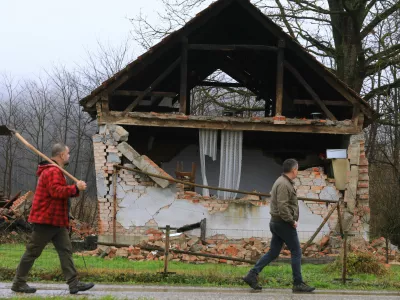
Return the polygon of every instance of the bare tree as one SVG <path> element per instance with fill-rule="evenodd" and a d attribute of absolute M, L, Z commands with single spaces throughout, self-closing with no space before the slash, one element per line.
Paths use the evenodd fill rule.
<path fill-rule="evenodd" d="M 335 74 L 357 92 L 361 92 L 366 78 L 375 75 L 381 70 L 394 65 L 398 65 L 400 61 L 399 53 L 400 49 L 399 45 L 394 45 L 386 49 L 379 49 L 379 42 L 374 34 L 377 26 L 386 21 L 391 22 L 399 16 L 400 1 L 396 0 L 379 1 L 375 0 L 301 0 L 297 1 L 289 0 L 285 1 L 277 0 L 254 0 L 253 3 L 268 16 L 282 26 L 290 36 L 304 46 L 331 69 Z M 152 25 L 142 13 L 132 19 L 135 39 L 146 49 L 166 35 L 182 26 L 195 15 L 198 10 L 213 2 L 209 0 L 161 0 L 162 6 L 158 25 Z M 400 81 L 391 81 L 385 88 L 375 89 L 365 91 L 368 100 L 380 94 L 385 94 L 392 88 L 400 86 Z"/>
<path fill-rule="evenodd" d="M 25 130 L 25 119 L 22 112 L 23 103 L 20 96 L 22 92 L 22 88 L 19 82 L 17 81 L 9 75 L 3 74 L 1 77 L 0 86 L 1 84 L 0 90 L 6 91 L 1 95 L 0 108 L 0 124 L 5 125 L 11 128 L 21 131 Z M 0 144 L 0 154 L 2 158 L 0 164 L 2 180 L 1 183 L 4 194 L 9 197 L 13 190 L 13 185 L 16 172 L 19 166 L 20 161 L 18 159 L 22 152 L 20 143 L 11 136 L 2 136 Z"/>

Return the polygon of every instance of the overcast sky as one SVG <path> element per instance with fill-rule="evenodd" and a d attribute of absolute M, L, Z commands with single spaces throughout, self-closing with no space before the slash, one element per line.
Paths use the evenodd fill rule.
<path fill-rule="evenodd" d="M 119 44 L 129 36 L 133 26 L 128 19 L 134 17 L 141 10 L 150 17 L 153 22 L 157 22 L 155 10 L 160 8 L 160 0 L 116 0 L 112 1 L 98 0 L 0 0 L 0 73 L 6 72 L 17 77 L 35 77 L 44 69 L 48 69 L 55 64 L 61 64 L 72 67 L 77 63 L 81 62 L 85 57 L 85 49 L 95 51 L 97 47 L 97 41 L 104 43 L 109 42 Z M 134 49 L 135 56 L 139 55 L 142 50 Z"/>

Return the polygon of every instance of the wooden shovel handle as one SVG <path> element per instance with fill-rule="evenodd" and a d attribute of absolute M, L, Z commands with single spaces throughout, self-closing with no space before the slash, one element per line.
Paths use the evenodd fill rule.
<path fill-rule="evenodd" d="M 53 165 L 57 167 L 67 176 L 75 182 L 76 182 L 80 181 L 64 169 L 62 168 L 51 160 L 51 159 L 44 154 L 42 153 L 33 146 L 21 136 L 18 132 L 14 132 L 14 135 L 26 146 L 35 153 L 40 156 L 47 161 Z"/>

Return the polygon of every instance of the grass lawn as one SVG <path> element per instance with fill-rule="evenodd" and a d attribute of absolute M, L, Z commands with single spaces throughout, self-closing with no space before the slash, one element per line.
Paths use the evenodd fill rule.
<path fill-rule="evenodd" d="M 74 261 L 79 272 L 81 280 L 88 280 L 100 283 L 125 283 L 130 284 L 134 283 L 147 284 L 172 285 L 233 286 L 244 286 L 241 277 L 249 271 L 250 266 L 235 266 L 223 264 L 191 264 L 176 262 L 169 262 L 169 272 L 176 272 L 176 274 L 164 276 L 157 273 L 163 271 L 163 261 L 136 262 L 120 258 L 106 260 L 96 257 L 85 257 L 86 267 L 82 257 L 74 255 Z M 353 281 L 345 285 L 335 282 L 334 278 L 339 278 L 341 274 L 328 272 L 329 266 L 325 265 L 318 265 L 306 264 L 302 267 L 304 280 L 319 289 L 345 289 L 392 290 L 400 288 L 400 266 L 393 266 L 388 274 L 381 277 L 365 274 L 352 275 Z M 61 272 L 57 252 L 50 248 L 44 250 L 41 257 L 37 260 L 30 274 L 31 281 L 63 282 L 63 277 Z M 260 276 L 260 283 L 267 288 L 291 288 L 291 268 L 289 264 L 277 264 L 265 268 Z M 24 249 L 24 245 L 14 245 L 6 244 L 0 246 L 0 281 L 7 281 L 11 280 Z"/>

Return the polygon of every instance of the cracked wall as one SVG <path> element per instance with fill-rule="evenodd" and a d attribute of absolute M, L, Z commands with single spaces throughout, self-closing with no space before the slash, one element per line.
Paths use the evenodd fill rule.
<path fill-rule="evenodd" d="M 116 230 L 118 243 L 132 243 L 152 237 L 148 232 L 148 228 L 169 225 L 176 227 L 200 221 L 203 217 L 207 219 L 207 235 L 212 235 L 216 233 L 223 233 L 229 237 L 246 237 L 249 233 L 253 236 L 264 235 L 268 230 L 268 225 L 270 217 L 268 202 L 261 201 L 255 196 L 246 196 L 237 201 L 227 201 L 219 200 L 213 197 L 203 197 L 196 192 L 183 191 L 183 186 L 179 184 L 171 184 L 166 180 L 152 178 L 123 169 L 119 171 L 117 182 L 117 207 Z M 129 167 L 136 167 L 149 172 L 164 175 L 168 175 L 147 157 L 138 153 L 126 143 L 129 134 L 122 127 L 113 125 L 100 126 L 99 134 L 93 136 L 99 209 L 99 240 L 105 242 L 112 242 L 113 230 L 113 194 L 112 173 L 114 164 L 123 164 Z M 322 168 L 312 168 L 300 172 L 296 182 L 298 196 L 320 199 L 338 199 L 342 196 L 336 188 L 333 180 L 327 178 Z M 305 233 L 299 237 L 303 241 L 310 237 L 305 232 L 313 232 L 319 225 L 329 209 L 325 204 L 300 202 L 300 225 L 298 230 Z M 346 203 L 342 207 L 349 222 L 348 226 L 355 230 L 361 231 L 360 206 L 365 199 L 365 182 L 360 183 L 356 182 L 356 197 L 353 208 L 349 193 L 344 194 Z M 322 230 L 325 233 L 335 229 L 337 225 L 337 217 L 334 213 Z M 354 145 L 362 146 L 362 141 L 355 139 L 350 146 L 357 148 L 349 151 L 349 155 L 355 156 L 358 148 Z M 277 176 L 272 176 L 270 182 L 265 183 L 271 185 Z M 357 173 L 361 171 L 363 166 L 357 165 Z M 359 154 L 362 158 L 363 150 L 360 146 Z M 360 173 L 362 178 L 366 180 L 365 173 Z M 258 160 L 262 158 L 251 153 Z"/>

